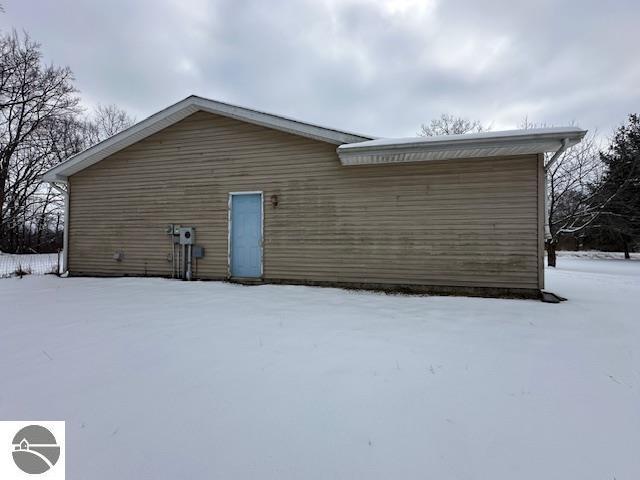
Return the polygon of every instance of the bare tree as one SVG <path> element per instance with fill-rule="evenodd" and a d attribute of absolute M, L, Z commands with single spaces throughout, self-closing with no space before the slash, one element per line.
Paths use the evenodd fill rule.
<path fill-rule="evenodd" d="M 84 125 L 84 138 L 85 148 L 100 142 L 112 136 L 129 127 L 135 123 L 135 119 L 129 115 L 126 111 L 113 104 L 107 105 L 98 105 L 91 116 L 86 119 Z"/>
<path fill-rule="evenodd" d="M 46 170 L 78 152 L 130 126 L 134 120 L 123 110 L 114 105 L 98 106 L 90 116 L 83 116 L 73 83 L 73 77 L 69 68 L 43 65 L 39 44 L 31 40 L 27 34 L 20 35 L 15 32 L 0 35 L 0 248 L 15 252 L 27 249 L 51 249 L 60 238 L 62 199 L 55 189 L 39 180 Z"/>
<path fill-rule="evenodd" d="M 485 126 L 478 120 L 471 120 L 463 117 L 459 117 L 443 113 L 439 118 L 431 120 L 428 124 L 422 124 L 418 135 L 423 136 L 435 136 L 461 134 L 474 133 L 478 133 L 491 130 L 491 126 Z"/>
<path fill-rule="evenodd" d="M 596 193 L 603 170 L 603 165 L 600 159 L 597 131 L 593 131 L 586 136 L 582 142 L 565 150 L 556 160 L 550 163 L 551 155 L 547 156 L 545 166 L 546 185 L 545 240 L 549 266 L 555 267 L 557 259 L 556 251 L 560 239 L 564 236 L 570 236 L 577 237 L 591 225 L 600 213 L 602 206 L 597 200 L 599 198 Z M 525 117 L 521 123 L 519 128 L 527 129 L 548 127 L 548 124 L 536 124 Z"/>
<path fill-rule="evenodd" d="M 28 228 L 40 201 L 41 185 L 39 177 L 51 164 L 52 143 L 48 132 L 59 119 L 73 116 L 78 113 L 78 100 L 72 83 L 73 77 L 69 68 L 42 65 L 40 46 L 31 40 L 27 34 L 19 35 L 15 32 L 0 35 L 0 247 L 15 248 L 17 237 L 32 234 Z"/>
<path fill-rule="evenodd" d="M 546 170 L 547 181 L 545 242 L 548 255 L 548 265 L 556 267 L 556 248 L 561 237 L 566 236 L 578 237 L 597 218 L 602 206 L 595 200 L 599 197 L 595 194 L 599 184 L 603 169 L 599 154 L 599 149 L 595 132 L 589 134 L 582 142 L 566 150 L 554 164 L 548 166 Z"/>

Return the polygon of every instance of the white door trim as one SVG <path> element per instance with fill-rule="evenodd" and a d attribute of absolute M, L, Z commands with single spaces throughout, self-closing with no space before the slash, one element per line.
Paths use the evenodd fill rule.
<path fill-rule="evenodd" d="M 236 192 L 229 192 L 228 197 L 228 244 L 227 267 L 227 277 L 232 278 L 231 267 L 231 251 L 232 243 L 231 239 L 232 229 L 232 197 L 238 195 L 253 195 L 260 194 L 261 214 L 261 230 L 260 247 L 261 251 L 260 260 L 260 278 L 262 278 L 264 274 L 264 195 L 263 191 L 240 191 Z"/>

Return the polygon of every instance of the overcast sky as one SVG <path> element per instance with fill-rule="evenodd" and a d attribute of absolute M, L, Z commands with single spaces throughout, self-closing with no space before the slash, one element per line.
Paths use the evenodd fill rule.
<path fill-rule="evenodd" d="M 527 1 L 453 0 L 283 0 L 279 1 L 209 0 L 0 0 L 6 13 L 0 15 L 0 28 L 26 30 L 40 43 L 47 61 L 72 67 L 85 105 L 116 103 L 140 119 L 192 93 L 325 125 L 380 136 L 414 136 L 422 123 L 446 111 L 493 124 L 493 129 L 516 128 L 526 114 L 531 121 L 563 126 L 573 122 L 608 136 L 630 111 L 640 112 L 640 55 L 638 51 L 640 1 L 544 0 Z"/>

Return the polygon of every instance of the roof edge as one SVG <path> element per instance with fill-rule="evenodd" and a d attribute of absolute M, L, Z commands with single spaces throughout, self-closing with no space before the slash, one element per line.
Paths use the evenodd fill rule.
<path fill-rule="evenodd" d="M 469 158 L 473 158 L 541 153 L 555 151 L 562 146 L 563 140 L 568 140 L 568 146 L 573 146 L 581 141 L 588 131 L 573 127 L 552 128 L 521 130 L 514 130 L 434 137 L 418 137 L 394 139 L 381 139 L 338 146 L 337 150 L 341 163 L 347 165 L 397 163 Z"/>
<path fill-rule="evenodd" d="M 70 157 L 63 162 L 44 173 L 42 177 L 44 181 L 53 182 L 60 181 L 139 141 L 172 125 L 198 111 L 203 111 L 297 135 L 337 145 L 373 140 L 373 137 L 320 126 L 315 124 L 304 122 L 283 116 L 264 112 L 204 98 L 194 95 L 190 96 L 157 112 L 128 128 Z"/>
<path fill-rule="evenodd" d="M 446 135 L 430 137 L 417 137 L 376 139 L 355 143 L 341 145 L 338 150 L 345 151 L 355 151 L 376 149 L 381 150 L 387 149 L 424 148 L 445 147 L 455 145 L 468 145 L 487 143 L 505 143 L 530 140 L 551 139 L 560 140 L 567 138 L 574 140 L 581 140 L 588 131 L 575 127 L 557 127 L 553 128 L 527 129 L 523 130 L 509 130 L 468 134 Z"/>

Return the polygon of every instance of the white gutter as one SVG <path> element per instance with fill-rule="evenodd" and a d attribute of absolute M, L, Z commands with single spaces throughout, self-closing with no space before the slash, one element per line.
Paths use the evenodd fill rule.
<path fill-rule="evenodd" d="M 339 145 L 337 152 L 342 165 L 348 166 L 452 160 L 467 158 L 482 158 L 500 156 L 512 156 L 557 151 L 560 146 L 566 148 L 580 142 L 587 131 L 574 127 L 557 127 L 552 128 L 491 132 L 433 137 L 419 137 L 388 139 L 382 139 Z"/>
<path fill-rule="evenodd" d="M 57 180 L 66 185 L 66 190 L 57 185 L 56 183 L 50 182 L 51 186 L 63 196 L 64 200 L 64 217 L 63 240 L 63 255 L 61 273 L 64 274 L 68 272 L 68 254 L 69 222 L 69 183 L 65 180 Z"/>
<path fill-rule="evenodd" d="M 570 144 L 568 138 L 564 138 L 561 143 L 560 147 L 554 154 L 551 158 L 544 166 L 544 193 L 545 213 L 544 230 L 545 240 L 549 240 L 553 236 L 551 236 L 549 220 L 549 210 L 550 206 L 547 192 L 548 184 L 547 178 L 547 174 L 551 166 L 559 159 L 562 154 L 566 151 Z"/>

